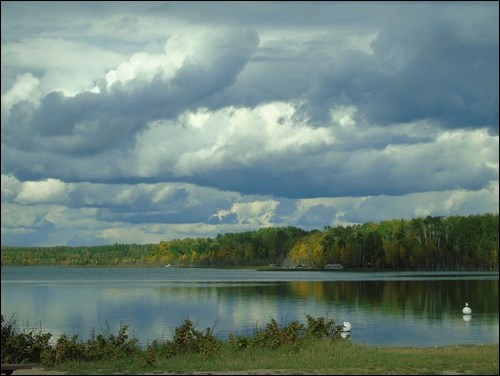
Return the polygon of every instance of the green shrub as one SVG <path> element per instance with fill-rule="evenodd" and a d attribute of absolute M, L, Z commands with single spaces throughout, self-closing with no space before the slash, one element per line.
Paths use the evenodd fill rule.
<path fill-rule="evenodd" d="M 91 337 L 87 342 L 86 352 L 88 359 L 92 360 L 111 359 L 118 359 L 132 355 L 139 351 L 138 342 L 137 338 L 130 338 L 128 333 L 129 327 L 128 325 L 120 325 L 117 337 L 111 333 L 107 333 L 107 337 L 101 334 L 96 335 L 93 332 Z"/>
<path fill-rule="evenodd" d="M 138 340 L 135 338 L 129 338 L 127 325 L 121 325 L 117 336 L 110 333 L 105 336 L 101 334 L 96 335 L 93 333 L 86 343 L 78 339 L 78 335 L 75 335 L 69 340 L 65 334 L 61 335 L 57 342 L 54 351 L 54 355 L 52 359 L 54 364 L 58 364 L 70 361 L 91 361 L 102 360 L 121 359 L 138 353 L 140 349 L 137 345 Z"/>
<path fill-rule="evenodd" d="M 155 341 L 150 345 L 148 346 L 148 350 L 169 357 L 183 353 L 199 353 L 207 356 L 215 354 L 220 348 L 222 343 L 213 334 L 213 328 L 206 328 L 204 332 L 202 332 L 196 329 L 197 324 L 194 324 L 190 319 L 186 319 L 180 327 L 175 328 L 175 332 L 172 341 L 165 341 L 163 342 Z"/>
<path fill-rule="evenodd" d="M 194 322 L 187 318 L 181 326 L 176 328 L 172 340 L 162 341 L 154 341 L 143 350 L 138 347 L 136 338 L 130 338 L 128 325 L 120 325 L 117 336 L 109 332 L 105 335 L 92 333 L 89 339 L 85 342 L 79 339 L 79 335 L 74 335 L 70 338 L 64 334 L 59 337 L 53 347 L 49 342 L 52 335 L 48 333 L 42 333 L 40 329 L 32 329 L 21 332 L 18 328 L 14 317 L 7 321 L 2 317 L 2 363 L 40 363 L 46 366 L 52 366 L 68 362 L 104 361 L 136 358 L 143 366 L 152 366 L 160 357 L 169 358 L 184 354 L 201 354 L 204 358 L 218 353 L 223 343 L 214 336 L 212 328 L 207 328 L 203 331 L 198 331 Z M 284 346 L 297 350 L 303 339 L 331 338 L 340 338 L 340 326 L 335 325 L 333 320 L 320 317 L 316 318 L 306 314 L 307 326 L 297 321 L 293 321 L 281 327 L 273 317 L 261 330 L 256 330 L 253 336 L 249 337 L 229 335 L 229 345 L 236 344 L 237 349 L 255 348 L 260 349 L 275 349 Z"/>
<path fill-rule="evenodd" d="M 275 349 L 283 345 L 290 345 L 293 347 L 297 345 L 304 328 L 303 324 L 296 321 L 293 321 L 283 327 L 281 327 L 273 317 L 265 327 L 264 330 L 257 330 L 252 338 L 239 336 L 237 340 L 238 348 L 242 349 L 251 347 L 254 348 L 262 348 Z"/>
<path fill-rule="evenodd" d="M 322 317 L 314 318 L 308 314 L 306 315 L 307 323 L 307 328 L 305 334 L 306 337 L 317 338 L 327 337 L 334 338 L 338 338 L 339 334 L 340 334 L 341 326 L 335 324 L 335 322 L 331 319 L 326 319 Z"/>
<path fill-rule="evenodd" d="M 37 327 L 29 328 L 22 333 L 18 327 L 16 317 L 12 316 L 9 320 L 6 320 L 2 313 L 1 318 L 1 359 L 2 363 L 40 363 L 45 353 L 50 350 L 49 340 L 53 336 L 49 333 L 42 333 L 41 328 Z"/>
<path fill-rule="evenodd" d="M 73 335 L 70 339 L 64 334 L 62 334 L 57 341 L 54 351 L 54 355 L 53 359 L 55 364 L 59 364 L 68 361 L 83 361 L 88 360 L 87 358 L 84 344 L 78 340 L 78 335 Z"/>

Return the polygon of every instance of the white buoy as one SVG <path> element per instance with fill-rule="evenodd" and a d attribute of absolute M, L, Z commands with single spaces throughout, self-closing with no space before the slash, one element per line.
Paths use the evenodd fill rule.
<path fill-rule="evenodd" d="M 341 331 L 344 332 L 350 332 L 351 330 L 351 324 L 348 322 L 345 321 L 341 323 L 341 328 L 342 326 Z"/>
<path fill-rule="evenodd" d="M 470 315 L 472 312 L 471 308 L 469 307 L 467 302 L 466 301 L 465 306 L 462 311 L 464 313 L 462 314 Z"/>
<path fill-rule="evenodd" d="M 349 340 L 351 338 L 351 334 L 350 332 L 346 332 L 342 331 L 340 334 L 343 339 L 345 339 Z"/>

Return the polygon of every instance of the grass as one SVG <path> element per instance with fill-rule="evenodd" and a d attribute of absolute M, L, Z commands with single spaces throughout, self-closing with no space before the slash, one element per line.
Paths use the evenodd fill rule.
<path fill-rule="evenodd" d="M 410 374 L 422 375 L 435 374 L 499 375 L 499 345 L 469 345 L 423 348 L 375 347 L 360 345 L 344 341 L 323 338 L 303 340 L 296 348 L 284 346 L 274 350 L 257 348 L 237 349 L 234 344 L 224 343 L 220 350 L 212 355 L 185 353 L 168 358 L 156 357 L 148 365 L 146 351 L 122 360 L 95 362 L 69 362 L 58 365 L 54 370 L 63 371 L 73 374 L 131 374 L 164 372 L 182 374 L 196 373 L 237 372 L 245 371 L 249 373 L 274 374 Z"/>
<path fill-rule="evenodd" d="M 2 363 L 32 363 L 46 365 L 48 371 L 65 372 L 69 374 L 155 374 L 159 373 L 182 374 L 214 374 L 218 373 L 263 374 L 410 374 L 499 375 L 499 344 L 431 347 L 382 347 L 361 345 L 341 337 L 340 328 L 332 319 L 317 318 L 307 315 L 307 326 L 293 321 L 281 327 L 273 318 L 264 328 L 256 331 L 253 337 L 229 336 L 227 341 L 217 340 L 209 328 L 203 331 L 198 330 L 195 323 L 188 319 L 176 329 L 172 340 L 155 341 L 144 348 L 137 346 L 137 339 L 128 336 L 129 326 L 122 326 L 116 335 L 112 333 L 98 334 L 85 342 L 78 340 L 78 336 L 69 337 L 61 335 L 54 346 L 49 343 L 50 334 L 35 330 L 20 332 L 15 318 L 5 320 L 2 314 Z"/>

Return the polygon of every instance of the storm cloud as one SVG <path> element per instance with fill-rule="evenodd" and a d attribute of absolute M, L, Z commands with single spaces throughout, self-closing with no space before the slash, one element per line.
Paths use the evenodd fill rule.
<path fill-rule="evenodd" d="M 498 3 L 486 2 L 349 3 L 339 2 L 177 2 L 68 2 L 50 3 L 2 1 L 2 94 L 1 98 L 2 244 L 48 245 L 53 244 L 151 243 L 174 238 L 251 230 L 266 226 L 298 226 L 308 229 L 405 217 L 498 212 L 498 104 L 499 100 Z"/>

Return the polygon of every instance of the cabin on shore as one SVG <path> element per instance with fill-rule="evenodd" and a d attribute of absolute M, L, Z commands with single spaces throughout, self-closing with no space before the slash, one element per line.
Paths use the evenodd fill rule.
<path fill-rule="evenodd" d="M 326 264 L 324 267 L 324 269 L 337 270 L 341 270 L 345 268 L 340 264 Z"/>

